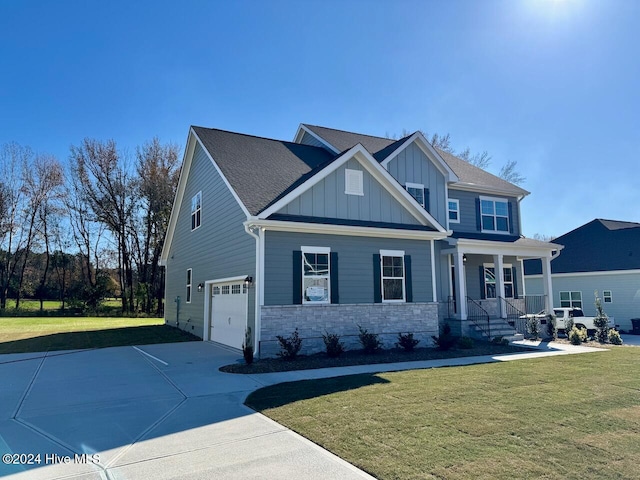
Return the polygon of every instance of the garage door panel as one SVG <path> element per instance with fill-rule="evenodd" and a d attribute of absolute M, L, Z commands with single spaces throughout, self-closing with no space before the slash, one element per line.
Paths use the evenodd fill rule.
<path fill-rule="evenodd" d="M 212 289 L 211 310 L 211 330 L 210 339 L 217 342 L 236 348 L 242 348 L 247 319 L 248 303 L 247 305 L 248 298 L 246 288 L 239 282 L 234 283 L 218 284 L 214 285 Z"/>

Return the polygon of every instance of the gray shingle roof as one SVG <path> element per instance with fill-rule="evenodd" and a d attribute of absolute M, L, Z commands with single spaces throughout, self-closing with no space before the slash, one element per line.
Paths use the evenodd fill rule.
<path fill-rule="evenodd" d="M 403 143 L 407 137 L 397 140 L 361 134 L 312 125 L 304 124 L 302 125 L 328 142 L 340 151 L 344 151 L 360 143 L 380 162 L 384 159 Z M 459 179 L 459 184 L 464 185 L 483 187 L 498 190 L 515 195 L 527 195 L 529 192 L 488 172 L 477 167 L 462 159 L 436 148 L 443 159 Z"/>
<path fill-rule="evenodd" d="M 215 161 L 240 199 L 252 215 L 256 215 L 269 205 L 304 181 L 325 165 L 331 162 L 336 157 L 325 149 L 283 141 L 252 136 L 215 129 L 194 126 L 192 127 L 204 146 Z"/>
<path fill-rule="evenodd" d="M 553 240 L 553 243 L 560 244 L 565 246 L 561 254 L 551 262 L 552 273 L 564 273 L 640 269 L 640 223 L 596 219 Z M 540 260 L 525 260 L 525 274 L 530 275 L 542 273 Z"/>

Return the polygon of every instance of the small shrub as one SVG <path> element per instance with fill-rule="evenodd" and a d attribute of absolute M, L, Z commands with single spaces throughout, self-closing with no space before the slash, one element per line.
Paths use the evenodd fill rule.
<path fill-rule="evenodd" d="M 530 337 L 534 339 L 540 339 L 540 326 L 539 319 L 534 316 L 527 317 L 526 325 L 527 331 Z"/>
<path fill-rule="evenodd" d="M 245 361 L 247 365 L 252 365 L 254 358 L 254 352 L 252 344 L 251 332 L 251 328 L 247 327 L 245 331 L 245 338 L 242 345 L 243 355 Z"/>
<path fill-rule="evenodd" d="M 340 335 L 336 334 L 325 333 L 325 335 L 323 335 L 323 339 L 328 357 L 332 358 L 336 358 L 340 356 L 344 351 L 344 344 L 340 340 Z"/>
<path fill-rule="evenodd" d="M 396 347 L 402 347 L 405 352 L 412 352 L 417 344 L 421 341 L 413 338 L 413 333 L 409 333 L 405 334 L 399 333 L 398 336 L 398 342 L 396 343 Z"/>
<path fill-rule="evenodd" d="M 595 336 L 598 342 L 602 343 L 606 343 L 608 341 L 609 333 L 609 320 L 607 315 L 602 307 L 600 298 L 598 297 L 598 293 L 596 290 L 595 294 L 595 298 L 596 316 L 594 319 L 594 325 L 596 328 L 596 334 Z"/>
<path fill-rule="evenodd" d="M 612 328 L 611 328 L 608 333 L 608 339 L 609 343 L 616 345 L 622 345 L 623 341 L 618 331 Z"/>
<path fill-rule="evenodd" d="M 456 338 L 451 334 L 451 328 L 449 324 L 445 323 L 441 334 L 439 337 L 433 336 L 431 337 L 440 350 L 448 350 L 454 346 L 456 342 Z"/>
<path fill-rule="evenodd" d="M 359 340 L 362 346 L 365 353 L 371 354 L 376 352 L 382 348 L 382 343 L 379 338 L 379 334 L 370 333 L 365 329 L 358 325 L 359 333 Z"/>
<path fill-rule="evenodd" d="M 281 350 L 277 355 L 286 360 L 292 360 L 296 358 L 301 348 L 302 340 L 299 336 L 297 327 L 292 335 L 288 337 L 276 336 L 277 340 L 279 341 Z"/>
<path fill-rule="evenodd" d="M 574 326 L 568 335 L 570 343 L 574 345 L 579 345 L 587 340 L 587 330 L 583 328 L 579 328 Z"/>
<path fill-rule="evenodd" d="M 547 336 L 553 340 L 557 340 L 557 335 L 556 316 L 552 314 L 547 314 L 546 317 L 547 323 L 546 327 L 547 331 Z"/>
<path fill-rule="evenodd" d="M 501 336 L 497 336 L 491 339 L 491 343 L 497 345 L 507 345 L 509 344 L 509 340 Z"/>
<path fill-rule="evenodd" d="M 458 347 L 462 349 L 471 349 L 474 347 L 474 343 L 473 339 L 469 337 L 463 336 L 458 341 Z"/>
<path fill-rule="evenodd" d="M 568 337 L 571 331 L 573 330 L 575 321 L 574 323 L 573 317 L 569 317 L 565 322 L 565 328 L 564 330 L 567 337 Z"/>

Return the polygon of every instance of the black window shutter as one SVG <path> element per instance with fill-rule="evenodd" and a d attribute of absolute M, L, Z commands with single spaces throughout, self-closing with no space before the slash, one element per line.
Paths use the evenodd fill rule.
<path fill-rule="evenodd" d="M 339 304 L 339 296 L 338 273 L 338 256 L 337 252 L 330 252 L 330 296 L 331 294 L 330 302 L 333 304 Z"/>
<path fill-rule="evenodd" d="M 508 215 L 509 227 L 509 231 L 512 235 L 514 232 L 514 226 L 513 217 L 512 206 L 512 202 L 508 201 Z"/>
<path fill-rule="evenodd" d="M 382 303 L 382 291 L 381 268 L 381 258 L 380 254 L 373 254 L 373 288 L 374 290 L 373 295 L 374 299 L 374 303 Z"/>
<path fill-rule="evenodd" d="M 406 302 L 413 302 L 412 287 L 412 276 L 411 259 L 411 255 L 404 255 L 405 279 L 405 292 Z"/>
<path fill-rule="evenodd" d="M 477 230 L 480 231 L 482 230 L 482 223 L 481 206 L 480 199 L 476 197 L 475 203 L 476 202 L 477 223 Z"/>
<path fill-rule="evenodd" d="M 292 288 L 292 304 L 302 304 L 302 251 L 293 251 Z"/>
<path fill-rule="evenodd" d="M 486 298 L 485 285 L 485 271 L 484 266 L 480 265 L 479 269 L 480 285 L 480 296 L 481 300 Z"/>
<path fill-rule="evenodd" d="M 516 267 L 512 267 L 512 271 L 513 289 L 513 295 L 516 300 L 518 297 L 517 278 L 517 272 Z"/>
<path fill-rule="evenodd" d="M 430 211 L 430 199 L 429 190 L 428 188 L 424 188 L 424 194 L 423 192 L 424 198 L 424 207 L 429 213 Z"/>

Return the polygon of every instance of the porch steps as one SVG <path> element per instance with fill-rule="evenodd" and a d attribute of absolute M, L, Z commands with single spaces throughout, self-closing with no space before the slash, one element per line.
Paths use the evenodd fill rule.
<path fill-rule="evenodd" d="M 510 341 L 524 340 L 524 336 L 516 331 L 507 321 L 501 318 L 489 318 L 490 338 L 502 337 Z M 474 330 L 479 337 L 486 337 L 486 322 L 482 328 L 474 324 L 471 325 Z"/>

